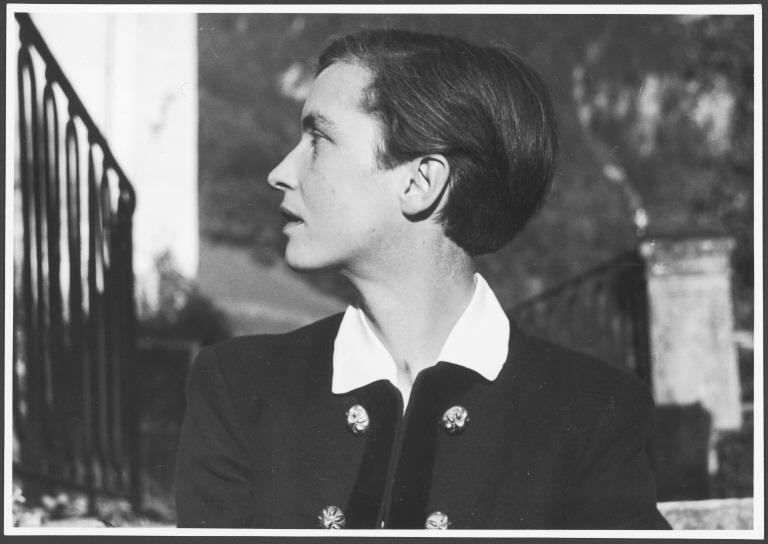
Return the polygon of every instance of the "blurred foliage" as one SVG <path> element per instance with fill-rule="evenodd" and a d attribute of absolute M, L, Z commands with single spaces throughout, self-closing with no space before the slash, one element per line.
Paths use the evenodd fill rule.
<path fill-rule="evenodd" d="M 156 266 L 159 278 L 159 300 L 156 308 L 146 308 L 140 314 L 147 316 L 139 322 L 139 334 L 145 336 L 198 341 L 203 345 L 208 345 L 230 337 L 232 333 L 227 315 L 199 290 L 196 284 L 177 271 L 170 253 L 165 252 L 156 258 Z"/>
<path fill-rule="evenodd" d="M 522 235 L 499 253 L 478 259 L 480 270 L 491 280 L 505 307 L 635 245 L 638 212 L 648 212 L 648 233 L 723 232 L 736 236 L 738 244 L 734 255 L 736 292 L 748 300 L 753 282 L 753 20 L 751 16 L 490 15 L 200 14 L 199 19 L 200 141 L 200 182 L 201 234 L 249 247 L 256 258 L 268 262 L 281 258 L 284 245 L 277 208 L 280 198 L 266 183 L 267 174 L 298 140 L 301 104 L 312 78 L 314 60 L 330 36 L 368 27 L 384 26 L 456 35 L 478 43 L 505 43 L 535 64 L 549 83 L 559 116 L 562 151 L 554 187 L 547 204 Z M 347 287 L 325 274 L 315 274 L 310 278 L 319 288 L 338 293 Z M 738 318 L 740 327 L 751 326 L 751 308 Z"/>
<path fill-rule="evenodd" d="M 14 480 L 12 500 L 12 521 L 14 527 L 37 527 L 41 526 L 52 527 L 84 528 L 170 526 L 170 520 L 151 512 L 135 513 L 126 499 L 106 497 L 97 497 L 92 509 L 89 507 L 88 498 L 83 492 L 60 489 L 52 493 L 42 494 L 33 498 L 26 497 L 21 481 Z"/>

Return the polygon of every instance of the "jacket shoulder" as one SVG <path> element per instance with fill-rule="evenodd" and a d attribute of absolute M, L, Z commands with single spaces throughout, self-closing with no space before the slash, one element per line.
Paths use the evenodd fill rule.
<path fill-rule="evenodd" d="M 561 402 L 583 405 L 585 400 L 592 406 L 603 404 L 615 406 L 618 400 L 625 400 L 633 404 L 652 404 L 648 385 L 636 375 L 623 368 L 590 355 L 535 337 L 525 336 L 522 348 L 518 348 L 519 365 L 517 369 L 518 379 L 536 384 L 539 389 L 548 391 L 551 397 L 556 397 Z"/>
<path fill-rule="evenodd" d="M 335 314 L 286 333 L 249 335 L 233 337 L 203 348 L 212 351 L 219 357 L 229 359 L 253 355 L 254 350 L 261 351 L 266 348 L 279 351 L 288 351 L 305 348 L 310 345 L 326 340 L 330 334 L 335 336 L 343 314 Z"/>
<path fill-rule="evenodd" d="M 196 365 L 203 365 L 212 360 L 219 366 L 226 380 L 234 390 L 245 384 L 272 384 L 285 380 L 295 380 L 297 375 L 322 374 L 329 372 L 332 364 L 333 344 L 343 314 L 336 314 L 287 333 L 238 336 L 203 348 L 193 364 L 193 373 Z"/>
<path fill-rule="evenodd" d="M 574 475 L 587 473 L 590 467 L 599 466 L 606 467 L 642 450 L 652 435 L 655 427 L 655 412 L 650 390 L 643 380 L 624 369 L 589 355 L 533 337 L 526 337 L 524 350 L 519 351 L 526 354 L 516 374 L 521 406 L 528 405 L 528 414 L 533 413 L 542 422 L 540 427 L 550 429 L 568 444 L 573 458 L 570 463 Z"/>

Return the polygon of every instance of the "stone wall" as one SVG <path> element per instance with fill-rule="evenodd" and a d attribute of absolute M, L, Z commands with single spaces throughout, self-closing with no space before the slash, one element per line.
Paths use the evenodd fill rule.
<path fill-rule="evenodd" d="M 707 529 L 733 529 L 748 530 L 753 528 L 753 517 L 754 503 L 752 498 L 743 498 L 739 499 L 729 499 L 673 502 L 659 503 L 658 507 L 674 530 Z"/>

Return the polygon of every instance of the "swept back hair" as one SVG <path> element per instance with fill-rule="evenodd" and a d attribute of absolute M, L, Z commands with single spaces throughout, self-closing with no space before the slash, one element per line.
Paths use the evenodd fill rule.
<path fill-rule="evenodd" d="M 383 167 L 391 167 L 428 154 L 444 154 L 450 165 L 449 189 L 446 202 L 438 216 L 447 236 L 467 252 L 474 255 L 495 251 L 511 240 L 525 225 L 542 203 L 552 181 L 558 145 L 553 107 L 543 80 L 533 68 L 508 49 L 495 46 L 479 47 L 458 38 L 390 29 L 362 31 L 338 38 L 331 42 L 319 57 L 317 75 L 333 63 L 343 62 L 361 65 L 371 72 L 371 81 L 362 98 L 361 107 L 381 121 L 383 139 L 378 159 Z"/>

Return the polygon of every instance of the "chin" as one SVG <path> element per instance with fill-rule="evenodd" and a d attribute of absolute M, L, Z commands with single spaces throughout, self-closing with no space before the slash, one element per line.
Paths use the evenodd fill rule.
<path fill-rule="evenodd" d="M 285 261 L 289 268 L 294 271 L 299 272 L 310 272 L 321 269 L 320 267 L 316 267 L 309 264 L 300 260 L 290 259 L 286 257 Z"/>
<path fill-rule="evenodd" d="M 326 270 L 333 267 L 330 263 L 323 259 L 311 254 L 293 249 L 289 245 L 286 249 L 285 256 L 286 263 L 290 269 L 299 272 L 308 272 Z"/>

